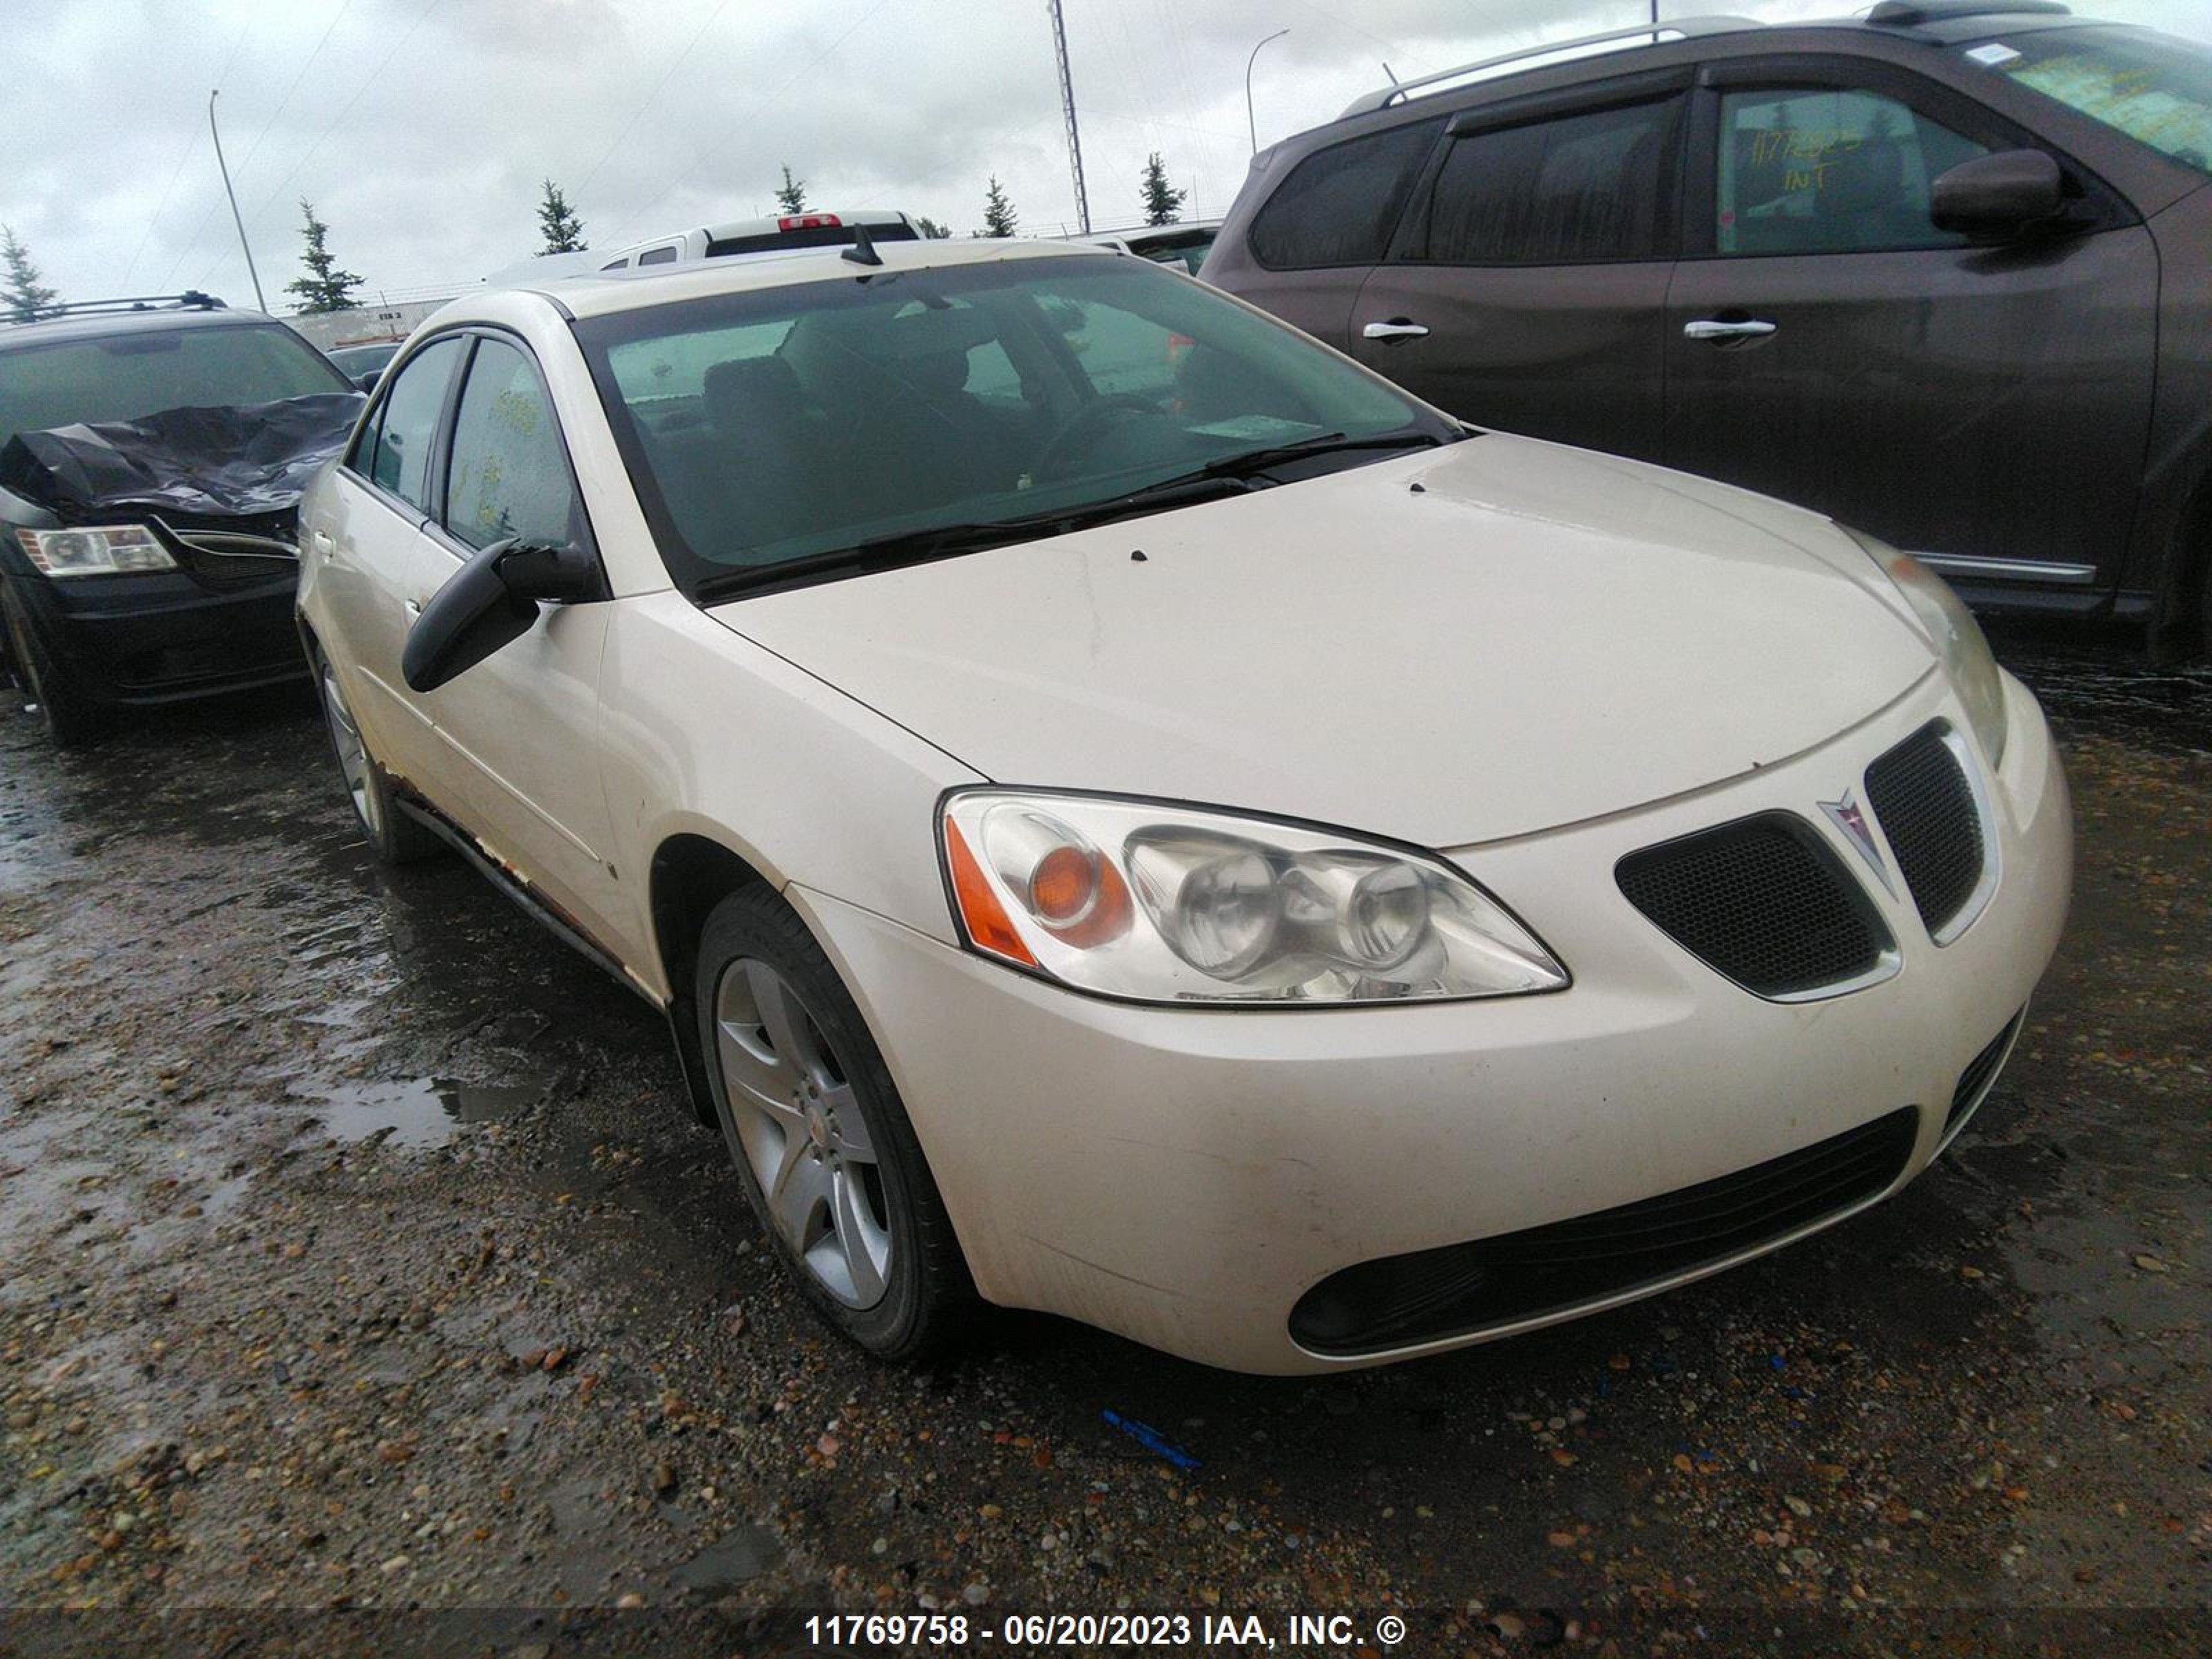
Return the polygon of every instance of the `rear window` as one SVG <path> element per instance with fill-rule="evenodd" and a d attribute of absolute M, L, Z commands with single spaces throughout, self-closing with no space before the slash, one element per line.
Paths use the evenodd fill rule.
<path fill-rule="evenodd" d="M 1408 193 L 1441 129 L 1441 120 L 1430 120 L 1357 138 L 1315 153 L 1299 162 L 1259 212 L 1249 234 L 1254 257 L 1265 267 L 1279 270 L 1380 263 Z"/>
<path fill-rule="evenodd" d="M 2212 176 L 2212 47 L 2146 30 L 2109 27 L 2080 27 L 2036 32 L 2009 40 L 1994 40 L 1965 50 L 1966 57 L 2128 137 L 2189 167 Z"/>
<path fill-rule="evenodd" d="M 131 331 L 0 352 L 0 444 L 15 434 L 76 423 L 128 420 L 175 408 L 232 406 L 356 389 L 327 360 L 289 328 L 270 325 Z"/>

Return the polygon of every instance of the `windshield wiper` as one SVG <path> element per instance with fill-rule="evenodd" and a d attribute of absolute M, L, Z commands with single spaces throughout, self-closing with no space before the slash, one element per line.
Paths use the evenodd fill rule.
<path fill-rule="evenodd" d="M 1249 477 L 1285 463 L 1313 456 L 1369 450 L 1432 447 L 1459 440 L 1425 431 L 1401 429 L 1392 433 L 1352 439 L 1341 432 L 1328 433 L 1288 443 L 1237 453 L 1209 461 L 1188 477 Z"/>
<path fill-rule="evenodd" d="M 846 548 L 758 567 L 718 573 L 702 580 L 694 592 L 695 601 L 704 604 L 842 575 L 872 573 L 982 550 L 1018 542 L 1042 539 L 1126 518 L 1248 491 L 1252 486 L 1235 477 L 1200 474 L 1175 477 L 1098 501 L 1008 519 L 948 524 L 867 538 Z"/>

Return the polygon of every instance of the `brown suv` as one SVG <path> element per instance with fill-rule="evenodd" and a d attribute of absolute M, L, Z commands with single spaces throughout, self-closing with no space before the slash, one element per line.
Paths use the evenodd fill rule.
<path fill-rule="evenodd" d="M 1259 155 L 1201 272 L 1471 421 L 1669 464 L 1815 507 L 1916 553 L 1983 606 L 2143 621 L 2164 655 L 2212 644 L 2212 49 L 2146 30 L 2071 18 L 2061 5 L 1882 3 L 1862 21 L 1769 28 L 1738 19 L 1694 20 L 1523 52 L 1387 88 Z"/>

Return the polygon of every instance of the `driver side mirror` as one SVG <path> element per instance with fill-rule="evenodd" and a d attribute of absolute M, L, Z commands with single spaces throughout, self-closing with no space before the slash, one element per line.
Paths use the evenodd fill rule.
<path fill-rule="evenodd" d="M 538 616 L 540 603 L 584 600 L 599 596 L 598 565 L 590 554 L 574 545 L 545 546 L 513 538 L 493 543 L 475 553 L 430 599 L 406 636 L 401 666 L 405 683 L 418 694 L 434 690 L 527 632 Z"/>
<path fill-rule="evenodd" d="M 2013 240 L 2058 218 L 2065 206 L 2063 179 L 2057 162 L 2045 151 L 2018 149 L 1983 155 L 1958 164 L 1938 176 L 1930 185 L 1930 217 L 1937 228 L 1987 240 Z"/>
<path fill-rule="evenodd" d="M 358 389 L 364 393 L 372 392 L 380 378 L 382 371 L 379 369 L 369 369 L 356 377 L 356 381 Z"/>

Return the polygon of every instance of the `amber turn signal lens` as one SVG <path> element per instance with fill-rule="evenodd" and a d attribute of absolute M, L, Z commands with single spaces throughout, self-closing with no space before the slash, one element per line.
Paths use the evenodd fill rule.
<path fill-rule="evenodd" d="M 1129 927 L 1133 910 L 1127 884 L 1111 861 L 1095 851 L 1065 844 L 1047 853 L 1031 872 L 1028 906 L 1041 925 L 1058 941 L 1088 949 L 1120 937 Z"/>
<path fill-rule="evenodd" d="M 1022 940 L 956 823 L 948 817 L 943 827 L 955 899 L 964 927 L 971 942 L 978 948 L 1028 967 L 1038 967 L 1036 957 Z"/>

